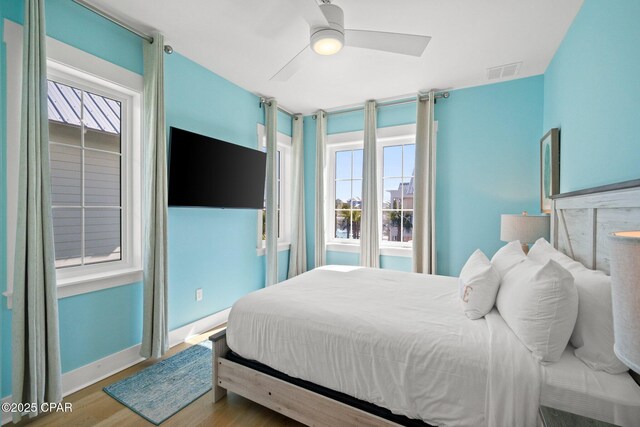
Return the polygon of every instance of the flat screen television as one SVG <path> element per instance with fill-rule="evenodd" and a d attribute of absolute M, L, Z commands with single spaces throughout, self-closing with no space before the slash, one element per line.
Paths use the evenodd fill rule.
<path fill-rule="evenodd" d="M 262 209 L 264 200 L 266 153 L 237 145 L 177 128 L 170 127 L 170 148 L 168 206 Z"/>

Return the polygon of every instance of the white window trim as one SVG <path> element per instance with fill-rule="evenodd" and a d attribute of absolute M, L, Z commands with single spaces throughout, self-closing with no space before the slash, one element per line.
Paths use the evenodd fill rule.
<path fill-rule="evenodd" d="M 58 299 L 136 282 L 142 280 L 142 215 L 141 210 L 142 188 L 142 148 L 141 139 L 142 97 L 143 85 L 142 76 L 47 36 L 47 74 L 59 81 L 86 88 L 94 92 L 124 101 L 123 117 L 129 117 L 123 123 L 123 132 L 130 143 L 123 146 L 123 153 L 127 158 L 123 165 L 122 175 L 122 204 L 123 260 L 107 263 L 57 269 Z M 21 88 L 22 76 L 22 26 L 5 19 L 3 39 L 6 45 L 7 71 L 7 257 L 7 290 L 4 294 L 7 298 L 7 307 L 12 308 L 13 280 L 16 226 L 17 187 L 19 148 Z M 125 232 L 129 237 L 124 240 Z"/>
<path fill-rule="evenodd" d="M 336 239 L 332 232 L 335 227 L 335 219 L 333 213 L 335 198 L 335 151 L 363 148 L 364 131 L 356 131 L 328 135 L 326 148 L 327 182 L 325 194 L 327 194 L 325 210 L 327 219 L 326 238 L 326 251 L 358 253 L 360 249 L 360 242 L 354 240 Z M 416 129 L 416 124 L 404 125 L 380 128 L 377 129 L 378 188 L 382 189 L 383 161 L 382 163 L 383 149 L 386 146 L 411 143 L 415 141 Z M 410 242 L 390 242 L 380 240 L 380 254 L 386 256 L 412 257 L 412 246 Z M 381 224 L 382 216 L 382 209 L 378 209 L 379 220 Z M 437 122 L 435 122 L 435 128 L 437 133 Z"/>
<path fill-rule="evenodd" d="M 290 243 L 286 242 L 279 242 L 277 246 L 277 248 L 278 252 L 282 252 L 285 251 L 290 250 Z M 266 254 L 266 249 L 264 246 L 264 242 L 262 242 L 263 247 L 260 247 L 256 248 L 256 255 L 259 256 L 265 256 Z"/>
<path fill-rule="evenodd" d="M 326 213 L 326 240 L 327 250 L 335 244 L 341 247 L 346 246 L 360 247 L 359 240 L 349 238 L 345 239 L 337 239 L 334 234 L 335 226 L 335 202 L 336 198 L 335 191 L 335 182 L 336 152 L 349 150 L 362 149 L 363 145 L 363 132 L 351 132 L 345 133 L 329 135 L 327 139 L 326 154 L 327 178 L 328 187 L 324 194 L 327 194 L 325 211 Z"/>
<path fill-rule="evenodd" d="M 396 135 L 388 138 L 378 138 L 377 147 L 377 157 L 378 161 L 377 168 L 378 188 L 381 189 L 381 193 L 378 197 L 384 197 L 383 178 L 383 158 L 384 148 L 389 146 L 410 144 L 415 143 L 415 125 L 413 125 L 413 134 Z M 412 242 L 399 242 L 385 241 L 381 239 L 380 244 L 380 248 L 406 249 L 410 251 L 412 250 Z M 383 213 L 381 207 L 378 211 L 378 218 L 379 224 L 382 224 L 382 219 Z"/>
<path fill-rule="evenodd" d="M 281 184 L 280 195 L 280 235 L 278 239 L 278 252 L 290 249 L 291 229 L 291 214 L 290 209 L 291 199 L 291 187 L 292 137 L 277 131 L 277 145 L 278 149 L 281 153 L 280 162 L 280 180 Z M 257 236 L 256 252 L 258 256 L 262 256 L 266 254 L 265 243 L 262 239 L 262 210 L 258 210 L 257 215 Z M 257 148 L 261 149 L 266 146 L 265 125 L 257 123 Z"/>
<path fill-rule="evenodd" d="M 360 253 L 360 247 L 359 243 L 346 243 L 332 242 L 326 244 L 326 250 L 333 252 L 356 253 Z M 412 257 L 412 247 L 408 247 L 380 246 L 380 255 L 386 256 L 407 257 Z"/>

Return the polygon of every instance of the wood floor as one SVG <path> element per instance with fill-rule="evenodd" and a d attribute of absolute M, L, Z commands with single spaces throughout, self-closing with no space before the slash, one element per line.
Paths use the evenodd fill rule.
<path fill-rule="evenodd" d="M 106 394 L 101 388 L 129 376 L 157 362 L 145 361 L 66 397 L 63 402 L 71 402 L 74 410 L 70 413 L 48 414 L 32 420 L 24 420 L 17 425 L 35 427 L 39 426 L 54 427 L 115 426 L 122 427 L 145 426 L 154 426 L 152 424 Z M 233 393 L 228 393 L 227 397 L 214 404 L 212 402 L 212 392 L 210 391 L 163 423 L 161 427 L 192 426 L 245 426 L 249 427 L 270 426 L 302 426 L 296 422 Z M 216 331 L 211 331 L 193 339 L 186 343 L 173 347 L 163 359 L 173 355 L 204 339 Z"/>

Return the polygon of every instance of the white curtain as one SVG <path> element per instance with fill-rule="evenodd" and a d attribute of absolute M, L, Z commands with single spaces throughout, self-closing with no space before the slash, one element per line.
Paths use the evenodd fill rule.
<path fill-rule="evenodd" d="M 30 417 L 38 416 L 40 405 L 46 402 L 60 402 L 62 398 L 57 292 L 51 202 L 51 188 L 49 164 L 49 146 L 47 102 L 47 77 L 44 0 L 25 0 L 24 9 L 23 69 L 18 201 L 12 319 L 12 398 L 15 403 L 36 404 L 36 410 L 29 413 Z M 21 420 L 21 413 L 17 411 L 13 413 L 13 423 Z"/>
<path fill-rule="evenodd" d="M 364 139 L 363 162 L 362 205 L 360 243 L 360 262 L 361 266 L 379 268 L 379 245 L 380 233 L 378 197 L 379 191 L 378 187 L 377 170 L 376 104 L 374 100 L 370 100 L 365 103 L 364 120 Z"/>
<path fill-rule="evenodd" d="M 307 271 L 305 224 L 304 195 L 304 164 L 303 141 L 303 117 L 300 113 L 293 116 L 292 127 L 292 156 L 291 217 L 291 244 L 289 262 L 288 279 Z"/>
<path fill-rule="evenodd" d="M 277 180 L 277 103 L 275 99 L 270 99 L 265 102 L 265 124 L 267 156 L 266 175 L 266 238 L 265 242 L 266 250 L 266 275 L 265 286 L 270 286 L 278 282 L 278 265 L 277 261 L 278 253 L 278 210 L 277 199 L 278 195 Z"/>
<path fill-rule="evenodd" d="M 419 273 L 436 274 L 435 212 L 436 157 L 435 136 L 434 107 L 435 95 L 432 90 L 428 95 L 428 100 L 418 95 L 417 108 L 417 121 L 415 159 L 413 238 L 413 271 Z"/>
<path fill-rule="evenodd" d="M 144 42 L 143 50 L 144 62 L 144 99 L 145 211 L 144 289 L 143 332 L 140 354 L 144 357 L 159 358 L 169 349 L 168 334 L 168 265 L 167 240 L 167 219 L 168 215 L 166 137 L 164 94 L 164 40 L 162 34 L 154 34 L 152 43 Z"/>
<path fill-rule="evenodd" d="M 327 115 L 325 111 L 319 110 L 316 114 L 316 172 L 315 219 L 315 268 L 326 265 L 325 225 L 325 219 L 324 215 L 325 205 L 325 178 L 326 174 L 325 167 L 325 154 L 327 134 Z"/>

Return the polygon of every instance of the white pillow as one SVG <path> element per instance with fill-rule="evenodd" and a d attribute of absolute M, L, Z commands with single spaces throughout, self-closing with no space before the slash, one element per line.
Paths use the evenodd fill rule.
<path fill-rule="evenodd" d="M 518 241 L 512 241 L 501 248 L 495 253 L 491 260 L 492 265 L 496 268 L 502 279 L 508 271 L 516 265 L 526 260 L 527 258 L 526 254 L 523 252 L 521 243 Z"/>
<path fill-rule="evenodd" d="M 567 345 L 575 325 L 578 309 L 578 296 L 572 275 L 555 261 L 551 260 L 543 266 L 529 260 L 525 260 L 509 270 L 503 278 L 497 298 L 497 307 L 505 321 L 524 345 L 531 350 L 535 358 L 542 363 L 558 361 Z"/>
<path fill-rule="evenodd" d="M 555 249 L 548 241 L 543 238 L 539 238 L 529 250 L 528 259 L 541 264 L 544 264 L 552 259 L 561 265 L 571 273 L 589 271 L 593 271 L 586 268 L 584 265 L 561 252 Z"/>
<path fill-rule="evenodd" d="M 565 267 L 574 277 L 579 299 L 577 321 L 571 339 L 571 343 L 576 349 L 573 353 L 593 370 L 598 370 L 613 374 L 625 373 L 629 368 L 618 359 L 613 350 L 614 339 L 611 289 L 611 278 L 600 271 L 588 269 L 583 265 L 558 251 L 544 239 L 539 239 L 533 246 L 529 253 L 529 258 L 536 262 L 543 264 L 552 259 Z"/>
<path fill-rule="evenodd" d="M 475 320 L 483 317 L 493 308 L 500 283 L 500 275 L 482 251 L 477 249 L 470 257 L 462 269 L 459 278 L 459 289 L 465 315 L 470 319 Z"/>

